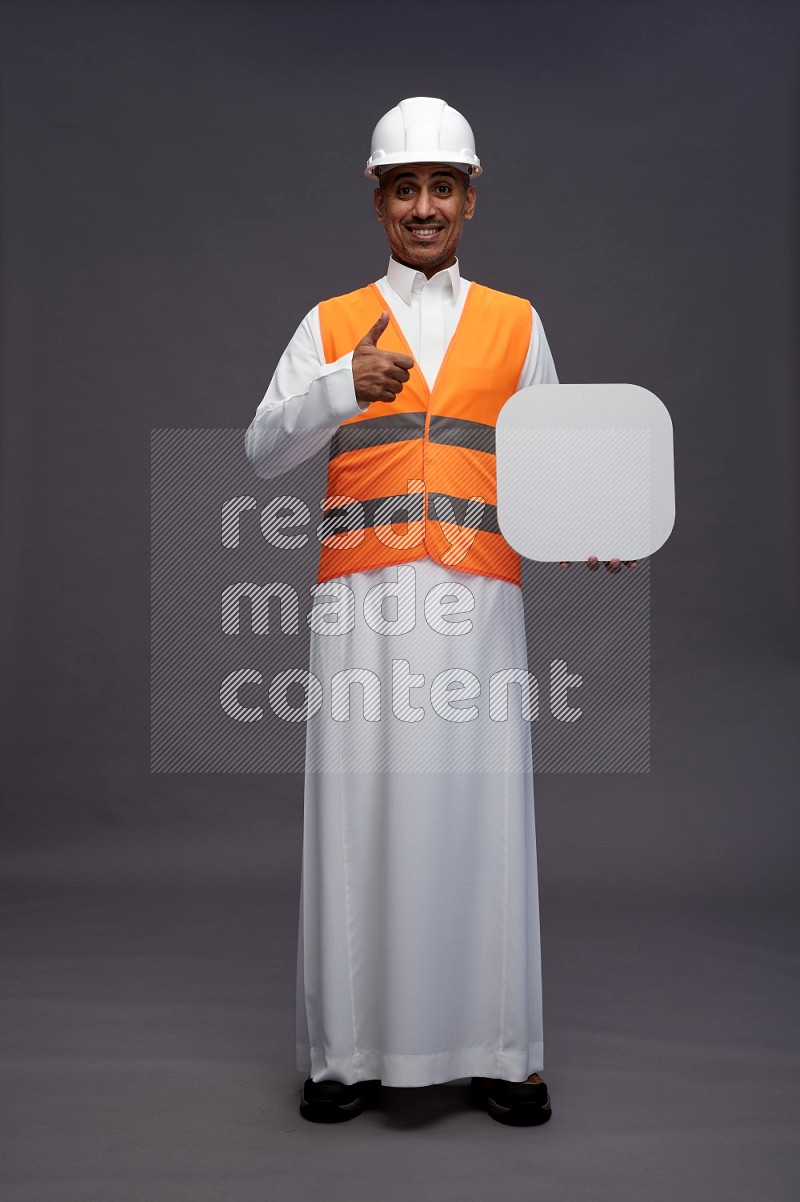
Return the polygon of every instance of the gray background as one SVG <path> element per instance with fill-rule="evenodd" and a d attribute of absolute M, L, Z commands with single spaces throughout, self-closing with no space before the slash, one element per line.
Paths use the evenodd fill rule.
<path fill-rule="evenodd" d="M 3 1195 L 8 1200 L 294 1198 L 319 1190 L 332 1200 L 537 1195 L 549 1199 L 794 1199 L 797 1164 L 796 726 L 798 677 L 797 264 L 797 13 L 781 3 L 342 4 L 35 3 L 3 5 L 2 418 L 4 1001 Z M 149 774 L 149 438 L 151 427 L 246 428 L 295 325 L 316 301 L 382 275 L 387 257 L 362 170 L 374 121 L 403 95 L 441 94 L 470 117 L 486 172 L 460 257 L 467 276 L 531 298 L 542 316 L 562 382 L 635 381 L 665 399 L 676 427 L 676 532 L 652 563 L 652 738 L 650 774 L 547 774 L 536 781 L 544 952 L 546 1063 L 555 1116 L 541 1131 L 509 1130 L 466 1108 L 463 1083 L 387 1092 L 385 1107 L 338 1129 L 305 1124 L 297 1112 L 293 989 L 303 780 L 258 774 Z"/>

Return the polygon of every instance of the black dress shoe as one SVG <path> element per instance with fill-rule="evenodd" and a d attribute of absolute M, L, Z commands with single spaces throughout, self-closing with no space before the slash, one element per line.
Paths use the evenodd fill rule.
<path fill-rule="evenodd" d="M 470 1083 L 470 1097 L 473 1104 L 487 1110 L 491 1117 L 504 1124 L 518 1126 L 540 1125 L 551 1118 L 551 1106 L 547 1086 L 537 1074 L 531 1074 L 532 1081 L 530 1077 L 524 1082 L 512 1082 L 496 1079 L 473 1077 Z"/>
<path fill-rule="evenodd" d="M 304 1083 L 300 1104 L 300 1112 L 303 1117 L 313 1122 L 330 1123 L 343 1122 L 358 1116 L 366 1105 L 374 1104 L 380 1098 L 381 1080 L 370 1080 L 347 1085 L 337 1081 L 329 1080 L 315 1082 L 310 1077 Z"/>

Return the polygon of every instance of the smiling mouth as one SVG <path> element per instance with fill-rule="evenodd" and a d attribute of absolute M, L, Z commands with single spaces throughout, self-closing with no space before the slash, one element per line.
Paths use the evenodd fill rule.
<path fill-rule="evenodd" d="M 442 231 L 442 227 L 406 227 L 407 231 L 416 241 L 433 241 Z"/>

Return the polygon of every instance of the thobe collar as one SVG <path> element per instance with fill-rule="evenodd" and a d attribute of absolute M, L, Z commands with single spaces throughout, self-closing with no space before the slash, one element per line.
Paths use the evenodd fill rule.
<path fill-rule="evenodd" d="M 424 289 L 439 292 L 451 305 L 458 299 L 461 287 L 461 280 L 458 260 L 450 267 L 437 272 L 429 279 L 420 271 L 405 265 L 390 257 L 387 273 L 388 283 L 401 300 L 410 306 L 414 297 Z"/>

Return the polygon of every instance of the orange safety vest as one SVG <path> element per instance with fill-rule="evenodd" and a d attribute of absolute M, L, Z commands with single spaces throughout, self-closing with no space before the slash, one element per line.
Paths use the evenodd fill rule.
<path fill-rule="evenodd" d="M 527 300 L 471 283 L 460 319 L 431 390 L 416 366 L 394 402 L 373 402 L 363 413 L 343 422 L 331 439 L 324 516 L 320 528 L 321 553 L 317 582 L 373 567 L 400 564 L 428 557 L 454 570 L 495 577 L 520 585 L 520 558 L 500 534 L 496 506 L 495 423 L 503 404 L 515 392 L 529 347 L 532 322 L 531 306 Z M 380 340 L 380 349 L 412 354 L 397 323 L 375 284 L 321 303 L 319 313 L 324 354 L 329 364 L 352 350 L 386 309 L 391 319 Z"/>

